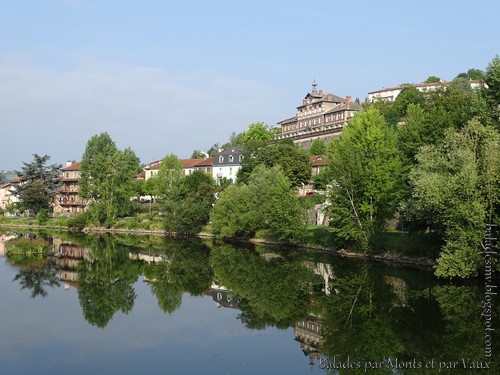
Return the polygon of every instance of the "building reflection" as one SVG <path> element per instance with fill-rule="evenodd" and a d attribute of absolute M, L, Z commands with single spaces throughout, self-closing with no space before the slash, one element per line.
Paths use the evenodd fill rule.
<path fill-rule="evenodd" d="M 76 287 L 78 280 L 78 267 L 82 261 L 89 258 L 90 249 L 77 245 L 69 241 L 65 241 L 58 238 L 53 238 L 53 259 L 56 266 L 58 278 L 63 284 L 65 289 L 69 289 L 71 287 Z"/>

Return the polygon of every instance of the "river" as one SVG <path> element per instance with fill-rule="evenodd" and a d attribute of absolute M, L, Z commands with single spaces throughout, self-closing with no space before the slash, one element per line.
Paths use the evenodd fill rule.
<path fill-rule="evenodd" d="M 149 237 L 70 234 L 33 234 L 29 237 L 44 240 L 44 250 L 28 256 L 6 256 L 3 246 L 12 246 L 21 234 L 3 232 L 0 241 L 0 368 L 2 374 L 227 374 L 292 374 L 359 373 L 382 374 L 437 374 L 500 373 L 498 358 L 500 342 L 499 301 L 493 293 L 488 293 L 483 279 L 465 282 L 438 281 L 431 272 L 302 250 L 206 242 L 198 239 L 183 240 Z"/>

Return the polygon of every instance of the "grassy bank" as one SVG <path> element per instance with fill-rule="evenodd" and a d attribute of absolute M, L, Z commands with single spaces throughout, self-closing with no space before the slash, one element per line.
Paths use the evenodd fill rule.
<path fill-rule="evenodd" d="M 377 259 L 409 264 L 432 266 L 442 244 L 437 236 L 426 233 L 412 233 L 396 231 L 387 231 L 380 234 L 377 243 L 377 247 L 368 253 L 356 251 L 351 249 L 343 249 L 331 228 L 322 226 L 310 225 L 306 227 L 305 243 L 300 246 L 305 248 L 337 252 L 341 255 Z M 89 226 L 82 216 L 50 218 L 42 224 L 35 218 L 14 217 L 12 218 L 0 217 L 0 226 L 8 228 L 48 229 L 67 230 L 82 230 L 100 233 L 108 232 L 141 235 L 165 235 L 161 217 L 157 215 L 150 215 L 142 213 L 132 217 L 120 218 L 112 228 L 106 228 Z M 234 239 L 238 241 L 248 241 L 261 244 L 280 245 L 285 245 L 278 240 L 276 235 L 268 231 L 259 231 L 253 239 Z M 208 224 L 198 236 L 203 237 L 212 237 L 211 228 Z"/>

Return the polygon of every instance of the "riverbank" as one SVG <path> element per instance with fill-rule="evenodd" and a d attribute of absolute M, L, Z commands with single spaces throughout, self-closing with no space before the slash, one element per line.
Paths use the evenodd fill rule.
<path fill-rule="evenodd" d="M 330 241 L 328 228 L 311 226 L 307 228 L 307 242 L 301 245 L 291 246 L 280 241 L 268 238 L 264 236 L 255 238 L 235 238 L 230 241 L 252 243 L 257 245 L 276 246 L 285 246 L 300 249 L 334 253 L 343 257 L 357 258 L 371 260 L 396 265 L 413 267 L 426 270 L 433 270 L 435 263 L 432 257 L 426 256 L 424 251 L 416 252 L 417 256 L 410 256 L 401 249 L 405 248 L 408 253 L 408 242 L 414 245 L 419 242 L 421 247 L 429 244 L 423 243 L 421 238 L 409 240 L 409 235 L 396 237 L 400 241 L 395 241 L 391 239 L 392 235 L 398 233 L 389 233 L 385 236 L 391 241 L 385 241 L 391 244 L 392 249 L 384 251 L 374 252 L 369 253 L 365 252 L 359 252 L 346 249 L 341 249 L 327 245 Z M 176 233 L 168 233 L 161 229 L 123 228 L 88 227 L 80 228 L 70 228 L 59 223 L 49 222 L 43 225 L 39 225 L 35 219 L 21 219 L 24 221 L 19 223 L 13 222 L 0 222 L 0 228 L 12 229 L 35 230 L 48 230 L 72 232 L 94 233 L 125 234 L 144 236 L 176 236 Z M 207 231 L 197 233 L 196 237 L 207 239 L 212 239 L 216 237 L 213 234 Z"/>

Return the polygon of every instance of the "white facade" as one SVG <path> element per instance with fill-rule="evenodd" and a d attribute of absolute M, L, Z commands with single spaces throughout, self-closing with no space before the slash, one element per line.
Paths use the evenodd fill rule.
<path fill-rule="evenodd" d="M 451 81 L 442 81 L 442 82 L 415 84 L 408 85 L 404 86 L 399 86 L 390 88 L 386 88 L 368 93 L 368 101 L 373 102 L 379 100 L 393 102 L 405 87 L 411 86 L 417 88 L 417 90 L 424 93 L 428 91 L 433 91 L 441 87 L 445 87 L 447 85 L 451 83 Z M 477 81 L 469 80 L 469 83 L 472 89 L 478 88 L 481 84 Z"/>

